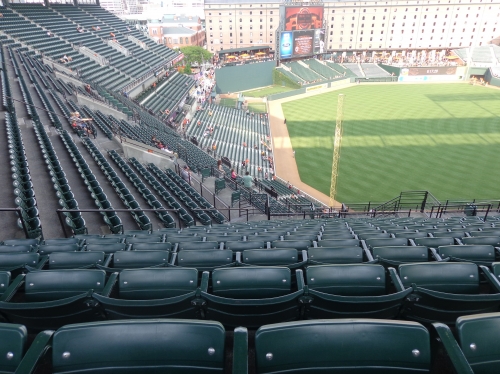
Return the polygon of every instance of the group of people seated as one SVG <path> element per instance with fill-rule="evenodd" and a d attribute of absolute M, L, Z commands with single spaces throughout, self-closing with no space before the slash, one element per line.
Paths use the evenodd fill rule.
<path fill-rule="evenodd" d="M 205 130 L 203 136 L 205 137 L 212 136 L 214 131 L 214 127 L 208 126 Z"/>
<path fill-rule="evenodd" d="M 96 26 L 92 26 L 92 30 L 96 31 L 100 31 L 101 29 L 99 26 L 95 27 Z"/>
<path fill-rule="evenodd" d="M 89 136 L 93 135 L 94 139 L 97 137 L 97 132 L 95 126 L 91 122 L 93 118 L 81 118 L 80 113 L 78 112 L 72 112 L 71 115 L 70 120 L 72 128 L 84 136 Z"/>
<path fill-rule="evenodd" d="M 65 64 L 72 61 L 72 58 L 67 56 L 66 53 L 59 61 Z"/>
<path fill-rule="evenodd" d="M 169 146 L 165 145 L 159 140 L 154 136 L 153 135 L 151 140 L 154 145 L 158 148 L 168 153 L 174 153 L 167 147 Z"/>

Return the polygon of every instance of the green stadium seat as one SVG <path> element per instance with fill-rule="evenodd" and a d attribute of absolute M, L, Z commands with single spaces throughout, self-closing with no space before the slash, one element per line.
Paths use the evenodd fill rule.
<path fill-rule="evenodd" d="M 307 319 L 340 318 L 377 318 L 392 319 L 397 317 L 405 300 L 413 290 L 407 289 L 392 294 L 389 290 L 389 282 L 386 278 L 386 270 L 380 265 L 362 264 L 310 266 L 306 270 L 306 283 L 308 287 L 304 295 L 311 298 L 310 302 L 306 304 L 305 315 Z"/>
<path fill-rule="evenodd" d="M 56 331 L 47 345 L 32 347 L 19 367 L 18 372 L 29 373 L 34 372 L 46 355 L 51 355 L 49 372 L 82 374 L 91 372 L 98 373 L 175 373 L 182 374 L 223 373 L 225 362 L 225 330 L 220 323 L 209 321 L 193 321 L 185 320 L 140 320 L 106 321 L 90 323 L 83 323 L 65 326 Z"/>
<path fill-rule="evenodd" d="M 203 303 L 199 297 L 198 280 L 198 273 L 197 269 L 169 267 L 171 268 L 125 269 L 117 275 L 112 275 L 109 283 L 110 287 L 110 296 L 94 294 L 93 298 L 98 301 L 104 310 L 108 319 L 149 318 L 188 318 L 197 319 L 201 318 L 201 307 Z"/>
<path fill-rule="evenodd" d="M 242 251 L 248 249 L 260 249 L 265 248 L 267 247 L 267 243 L 263 241 L 228 241 L 224 242 L 224 248 L 232 250 L 233 252 Z"/>
<path fill-rule="evenodd" d="M 104 252 L 92 251 L 81 251 L 79 252 L 57 252 L 50 254 L 48 263 L 49 269 L 75 269 L 96 268 L 96 265 L 107 266 L 112 257 L 106 255 Z"/>
<path fill-rule="evenodd" d="M 239 326 L 244 325 L 249 328 L 257 327 L 272 321 L 281 322 L 299 319 L 299 299 L 303 293 L 303 286 L 302 269 L 295 270 L 297 289 L 292 289 L 292 281 L 291 270 L 285 267 L 238 267 L 236 268 L 228 268 L 216 269 L 212 272 L 211 281 L 211 290 L 209 294 L 209 272 L 203 272 L 201 291 L 201 296 L 206 302 L 205 315 L 206 319 L 218 321 L 227 326 Z"/>
<path fill-rule="evenodd" d="M 399 267 L 399 278 L 393 269 L 389 269 L 393 278 L 394 284 L 399 292 L 412 287 L 413 291 L 410 302 L 406 304 L 402 313 L 404 318 L 430 323 L 435 322 L 440 322 L 452 325 L 459 316 L 497 311 L 500 304 L 500 283 L 485 269 L 481 268 L 481 272 L 488 282 L 488 289 L 484 291 L 480 285 L 480 270 L 476 264 L 463 262 L 428 262 L 424 263 L 404 264 Z"/>
<path fill-rule="evenodd" d="M 223 267 L 228 267 L 235 266 L 236 262 L 234 252 L 230 250 L 207 249 L 193 250 L 181 250 L 178 252 L 173 254 L 172 258 L 171 265 L 183 267 L 196 268 L 199 272 L 206 271 L 212 271 L 216 268 Z"/>
<path fill-rule="evenodd" d="M 278 240 L 271 242 L 271 247 L 274 248 L 294 248 L 298 250 L 307 250 L 308 248 L 313 246 L 313 241 L 308 239 L 304 239 L 306 240 L 284 240 L 282 241 Z"/>
<path fill-rule="evenodd" d="M 461 240 L 462 243 L 466 245 L 491 245 L 495 247 L 500 247 L 500 236 L 489 236 L 487 237 L 463 237 Z"/>
<path fill-rule="evenodd" d="M 376 247 L 372 248 L 373 257 L 377 260 L 377 262 L 386 267 L 397 267 L 406 263 L 411 263 L 426 262 L 431 260 L 428 248 L 424 246 L 389 246 L 385 247 Z"/>
<path fill-rule="evenodd" d="M 431 339 L 428 330 L 419 323 L 403 321 L 390 321 L 370 319 L 341 319 L 336 320 L 302 321 L 262 326 L 255 334 L 255 362 L 251 362 L 248 366 L 255 367 L 257 373 L 266 374 L 291 373 L 429 373 L 431 368 Z"/>
<path fill-rule="evenodd" d="M 311 265 L 334 264 L 352 264 L 373 261 L 371 254 L 366 250 L 360 247 L 334 247 L 332 248 L 324 247 L 318 248 L 308 248 L 308 264 Z"/>
<path fill-rule="evenodd" d="M 220 249 L 221 245 L 216 241 L 212 241 L 194 242 L 186 241 L 188 242 L 182 242 L 178 243 L 178 247 L 177 249 L 178 251 L 183 250 L 203 250 L 216 249 Z"/>
<path fill-rule="evenodd" d="M 49 244 L 47 245 L 40 245 L 38 248 L 38 252 L 42 255 L 47 255 L 52 253 L 61 252 L 73 252 L 81 250 L 78 244 L 67 244 L 55 245 Z"/>
<path fill-rule="evenodd" d="M 17 324 L 4 323 L 0 323 L 0 352 L 2 353 L 0 356 L 0 372 L 5 374 L 18 372 L 20 371 L 16 371 L 26 351 L 28 340 L 28 332 L 25 326 Z"/>
<path fill-rule="evenodd" d="M 30 272 L 25 275 L 19 275 L 12 283 L 0 299 L 0 311 L 10 322 L 23 324 L 29 329 L 39 330 L 52 329 L 78 321 L 93 321 L 99 318 L 90 302 L 92 292 L 99 293 L 105 291 L 105 280 L 106 274 L 103 270 L 85 269 L 86 270 L 53 270 Z"/>
<path fill-rule="evenodd" d="M 123 251 L 125 251 L 129 250 L 131 246 L 130 244 L 122 243 L 111 243 L 97 244 L 99 243 L 93 244 L 92 243 L 85 245 L 85 247 L 84 247 L 86 251 L 92 251 L 103 252 L 107 254 Z"/>
<path fill-rule="evenodd" d="M 363 241 L 366 245 L 369 248 L 389 246 L 407 246 L 408 244 L 409 239 L 405 238 L 370 238 Z"/>
<path fill-rule="evenodd" d="M 322 240 L 316 243 L 317 247 L 356 247 L 354 246 L 360 247 L 360 241 L 357 239 L 330 239 L 326 240 Z"/>
<path fill-rule="evenodd" d="M 445 246 L 452 245 L 456 244 L 454 239 L 450 237 L 438 238 L 433 238 L 429 237 L 427 238 L 416 238 L 414 241 L 416 245 L 420 245 L 429 247 L 430 248 L 436 248 L 440 246 Z"/>
<path fill-rule="evenodd" d="M 306 249 L 300 251 L 294 248 L 275 248 L 271 249 L 252 249 L 244 250 L 241 255 L 242 264 L 256 266 L 285 266 L 291 269 L 299 268 L 307 264 L 308 256 Z"/>
<path fill-rule="evenodd" d="M 441 323 L 435 323 L 433 324 L 454 367 L 458 373 L 484 374 L 494 374 L 498 372 L 498 368 L 500 364 L 500 346 L 498 343 L 498 335 L 500 332 L 500 313 L 488 313 L 458 317 L 455 326 L 457 341 L 454 336 L 449 327 Z"/>
<path fill-rule="evenodd" d="M 441 246 L 436 249 L 438 250 L 430 249 L 436 252 L 445 261 L 448 259 L 455 262 L 472 262 L 478 265 L 490 266 L 496 260 L 496 251 L 494 247 L 489 245 L 452 245 L 448 246 Z"/>
<path fill-rule="evenodd" d="M 170 260 L 170 252 L 166 251 L 141 250 L 139 251 L 120 251 L 114 253 L 111 266 L 108 268 L 100 267 L 98 268 L 104 269 L 108 272 L 115 272 L 124 269 L 146 268 L 149 267 L 166 266 Z"/>

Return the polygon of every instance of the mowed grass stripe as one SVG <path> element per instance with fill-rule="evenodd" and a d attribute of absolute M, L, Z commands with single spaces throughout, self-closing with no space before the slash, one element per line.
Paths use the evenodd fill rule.
<path fill-rule="evenodd" d="M 394 197 L 404 190 L 429 190 L 440 199 L 497 198 L 500 184 L 500 174 L 495 171 L 495 166 L 499 164 L 500 122 L 500 91 L 464 84 L 398 85 L 361 85 L 339 91 L 302 99 L 283 104 L 283 108 L 301 179 L 315 188 L 327 194 L 330 186 L 333 143 L 338 93 L 346 94 L 344 105 L 344 128 L 337 193 L 337 200 L 344 202 L 383 201 Z"/>

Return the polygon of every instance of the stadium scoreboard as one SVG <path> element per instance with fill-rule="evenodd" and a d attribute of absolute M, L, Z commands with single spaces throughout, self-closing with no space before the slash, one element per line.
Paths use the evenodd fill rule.
<path fill-rule="evenodd" d="M 325 29 L 323 28 L 324 14 L 324 8 L 321 4 L 315 3 L 310 3 L 299 5 L 292 2 L 287 2 L 288 5 L 284 5 L 280 7 L 280 14 L 282 29 L 279 34 L 279 47 L 280 59 L 287 59 L 291 58 L 312 56 L 324 52 Z"/>

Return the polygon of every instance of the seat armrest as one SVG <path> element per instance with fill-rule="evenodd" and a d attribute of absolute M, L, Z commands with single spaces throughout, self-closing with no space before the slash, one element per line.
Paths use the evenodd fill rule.
<path fill-rule="evenodd" d="M 296 277 L 297 284 L 297 288 L 299 291 L 304 289 L 305 284 L 304 280 L 303 271 L 302 269 L 297 269 L 295 273 Z"/>
<path fill-rule="evenodd" d="M 487 281 L 492 288 L 498 293 L 500 293 L 500 282 L 491 272 L 487 266 L 481 265 L 479 267 L 482 271 Z"/>
<path fill-rule="evenodd" d="M 177 259 L 178 253 L 172 253 L 171 260 L 169 264 L 169 265 L 173 266 L 177 266 L 175 264 Z"/>
<path fill-rule="evenodd" d="M 371 252 L 367 248 L 363 248 L 363 250 L 367 258 L 368 263 L 369 262 L 373 262 L 374 260 L 374 259 Z"/>
<path fill-rule="evenodd" d="M 52 343 L 52 337 L 55 331 L 49 330 L 40 332 L 35 339 L 21 361 L 15 372 L 17 374 L 30 374 L 35 372 L 38 363 L 45 355 L 51 349 Z"/>
<path fill-rule="evenodd" d="M 429 248 L 429 251 L 430 249 L 432 256 L 437 260 L 435 261 L 442 262 L 443 262 L 443 258 L 441 258 L 441 257 L 437 252 L 435 248 Z"/>
<path fill-rule="evenodd" d="M 410 246 L 416 246 L 416 244 L 413 239 L 408 239 L 408 240 L 410 244 Z"/>
<path fill-rule="evenodd" d="M 248 333 L 247 328 L 243 327 L 237 327 L 234 331 L 233 354 L 233 368 L 232 372 L 236 374 L 248 374 Z"/>
<path fill-rule="evenodd" d="M 397 273 L 396 269 L 389 267 L 388 270 L 392 281 L 397 291 L 400 292 L 405 290 L 404 286 L 401 281 Z"/>
<path fill-rule="evenodd" d="M 434 328 L 435 328 L 448 355 L 454 367 L 457 374 L 474 374 L 474 373 L 461 349 L 454 337 L 450 329 L 447 325 L 440 323 L 433 323 Z"/>
<path fill-rule="evenodd" d="M 458 244 L 459 245 L 464 245 L 462 241 L 458 238 L 455 238 L 455 240 Z"/>
<path fill-rule="evenodd" d="M 308 259 L 308 255 L 307 250 L 303 250 L 301 251 L 302 253 L 302 262 L 307 263 Z"/>
<path fill-rule="evenodd" d="M 236 260 L 237 265 L 238 264 L 241 264 L 242 262 L 242 252 L 236 252 L 235 256 Z"/>
<path fill-rule="evenodd" d="M 364 250 L 368 250 L 368 246 L 366 244 L 365 240 L 360 240 L 361 245 Z"/>
<path fill-rule="evenodd" d="M 219 250 L 223 250 L 224 248 L 224 244 L 225 243 L 221 242 L 219 244 Z"/>
<path fill-rule="evenodd" d="M 112 257 L 113 257 L 112 254 L 108 254 L 110 255 L 105 255 L 103 266 L 108 267 L 109 267 Z"/>
<path fill-rule="evenodd" d="M 209 293 L 208 292 L 209 279 L 210 273 L 206 271 L 205 271 L 202 273 L 201 286 L 200 285 L 201 292 Z"/>
<path fill-rule="evenodd" d="M 25 274 L 19 274 L 13 281 L 7 289 L 0 298 L 0 301 L 10 301 L 10 300 L 14 295 L 17 291 L 24 283 Z"/>
<path fill-rule="evenodd" d="M 47 255 L 42 255 L 44 256 L 40 256 L 39 262 L 35 267 L 35 269 L 39 270 L 43 269 L 43 267 L 47 264 L 49 260 L 49 256 Z"/>
<path fill-rule="evenodd" d="M 113 288 L 117 281 L 119 273 L 117 272 L 115 272 L 110 275 L 108 280 L 101 294 L 102 296 L 109 297 Z"/>

